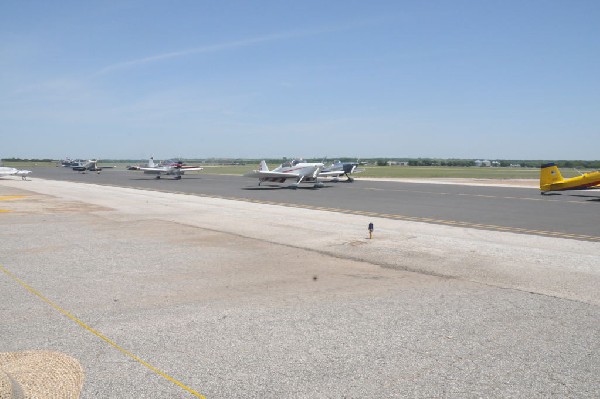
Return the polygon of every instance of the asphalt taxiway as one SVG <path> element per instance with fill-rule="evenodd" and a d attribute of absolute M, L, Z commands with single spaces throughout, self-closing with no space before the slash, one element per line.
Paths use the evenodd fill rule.
<path fill-rule="evenodd" d="M 33 168 L 32 179 L 41 178 L 161 191 L 300 207 L 350 213 L 463 227 L 595 241 L 600 241 L 600 190 L 552 193 L 542 196 L 537 188 L 456 184 L 409 183 L 405 181 L 382 181 L 361 179 L 359 174 L 354 183 L 327 182 L 323 188 L 313 189 L 311 184 L 303 185 L 297 190 L 292 190 L 283 185 L 263 185 L 259 187 L 256 180 L 238 176 L 210 174 L 204 171 L 187 174 L 180 181 L 168 176 L 158 179 L 137 171 L 115 170 L 108 169 L 101 172 L 78 173 L 66 168 Z"/>

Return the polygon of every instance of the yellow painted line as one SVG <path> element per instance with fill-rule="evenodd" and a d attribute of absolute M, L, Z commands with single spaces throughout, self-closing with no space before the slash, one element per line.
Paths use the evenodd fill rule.
<path fill-rule="evenodd" d="M 96 330 L 95 330 L 47 298 L 2 266 L 0 264 L 0 269 L 7 275 L 26 289 L 31 293 L 37 296 L 61 313 L 77 323 L 82 327 L 97 336 L 124 354 L 128 356 L 157 374 L 187 391 L 196 397 L 206 399 L 204 396 L 175 379 L 123 348 Z"/>
<path fill-rule="evenodd" d="M 10 210 L 0 209 L 0 213 L 5 213 L 12 212 Z"/>
<path fill-rule="evenodd" d="M 7 195 L 5 196 L 0 196 L 0 201 L 11 200 L 24 198 L 27 196 L 21 195 Z"/>

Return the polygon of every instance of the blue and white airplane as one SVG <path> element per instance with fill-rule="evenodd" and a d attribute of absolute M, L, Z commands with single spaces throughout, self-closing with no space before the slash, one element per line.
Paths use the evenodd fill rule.
<path fill-rule="evenodd" d="M 71 166 L 73 170 L 78 172 L 85 173 L 88 171 L 96 172 L 98 173 L 104 169 L 115 168 L 115 166 L 99 166 L 97 160 L 89 160 L 87 161 L 82 161 L 74 162 Z"/>
<path fill-rule="evenodd" d="M 328 166 L 323 168 L 319 174 L 319 177 L 331 177 L 337 179 L 342 176 L 345 175 L 347 179 L 346 182 L 353 182 L 354 178 L 349 175 L 355 173 L 361 173 L 366 169 L 361 169 L 357 168 L 359 162 L 347 162 L 345 163 L 338 160 Z"/>

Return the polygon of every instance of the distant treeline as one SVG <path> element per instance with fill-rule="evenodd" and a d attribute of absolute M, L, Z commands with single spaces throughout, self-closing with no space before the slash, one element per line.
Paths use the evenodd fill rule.
<path fill-rule="evenodd" d="M 465 167 L 476 166 L 476 159 L 447 159 L 425 158 L 358 158 L 341 157 L 324 159 L 320 158 L 311 158 L 306 160 L 310 162 L 322 162 L 326 164 L 332 163 L 335 159 L 344 162 L 357 162 L 371 166 L 388 166 L 390 162 L 394 163 L 405 162 L 410 166 L 434 166 L 457 167 Z M 489 159 L 494 162 L 494 166 L 503 167 L 516 167 L 514 166 L 538 168 L 543 164 L 550 162 L 556 163 L 559 167 L 570 168 L 593 169 L 600 169 L 600 160 L 587 161 L 583 160 L 511 160 Z M 228 165 L 233 165 L 258 164 L 263 159 L 203 159 L 191 160 L 187 162 L 198 162 Z M 282 163 L 286 158 L 278 158 L 274 159 L 264 159 L 269 164 L 275 164 Z"/>
<path fill-rule="evenodd" d="M 513 160 L 491 159 L 488 161 L 493 162 L 492 166 L 501 167 L 523 167 L 538 168 L 543 164 L 551 162 L 556 163 L 558 167 L 569 168 L 594 169 L 600 169 L 600 160 L 594 160 L 590 161 L 582 160 Z M 409 158 L 399 159 L 385 158 L 375 160 L 374 164 L 381 166 L 387 165 L 391 162 L 406 162 L 410 166 L 437 166 L 464 167 L 477 166 L 475 159 L 442 159 L 420 158 Z"/>
<path fill-rule="evenodd" d="M 386 166 L 392 163 L 405 163 L 409 166 L 433 166 L 456 167 L 465 167 L 476 166 L 476 159 L 449 159 L 427 158 L 361 158 L 359 159 L 346 157 L 334 158 L 343 162 L 359 162 L 362 164 L 373 166 Z M 556 163 L 560 168 L 600 169 L 600 160 L 516 160 L 488 159 L 497 167 L 524 167 L 537 168 L 541 165 L 550 162 Z M 220 158 L 209 158 L 205 159 L 185 159 L 189 163 L 205 163 L 219 165 L 238 165 L 257 164 L 263 159 L 242 159 Z M 47 159 L 33 159 L 11 158 L 4 158 L 4 162 L 53 163 L 57 163 L 61 160 Z M 125 163 L 134 164 L 144 162 L 148 160 L 130 159 L 123 159 L 119 160 L 109 159 L 102 159 L 98 162 L 105 163 Z M 334 159 L 321 159 L 313 158 L 306 161 L 317 162 L 332 163 Z M 287 158 L 278 158 L 274 159 L 265 159 L 267 163 L 272 164 L 280 163 Z"/>
<path fill-rule="evenodd" d="M 56 160 L 50 159 L 30 159 L 12 158 L 4 158 L 1 160 L 8 162 L 52 162 L 56 162 Z"/>

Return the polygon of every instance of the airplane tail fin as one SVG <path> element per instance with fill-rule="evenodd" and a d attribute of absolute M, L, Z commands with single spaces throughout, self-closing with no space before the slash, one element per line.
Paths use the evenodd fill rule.
<path fill-rule="evenodd" d="M 556 183 L 564 181 L 564 179 L 555 163 L 549 163 L 541 165 L 540 173 L 540 190 L 545 186 Z"/>
<path fill-rule="evenodd" d="M 343 165 L 343 170 L 346 174 L 354 172 L 357 164 L 353 163 L 346 163 L 344 164 Z"/>
<path fill-rule="evenodd" d="M 269 169 L 267 165 L 265 160 L 263 160 L 260 162 L 259 169 L 261 171 L 269 171 Z"/>
<path fill-rule="evenodd" d="M 155 166 L 154 162 L 153 157 L 150 157 L 149 161 L 148 162 L 148 167 L 153 168 L 151 167 L 155 167 Z"/>

